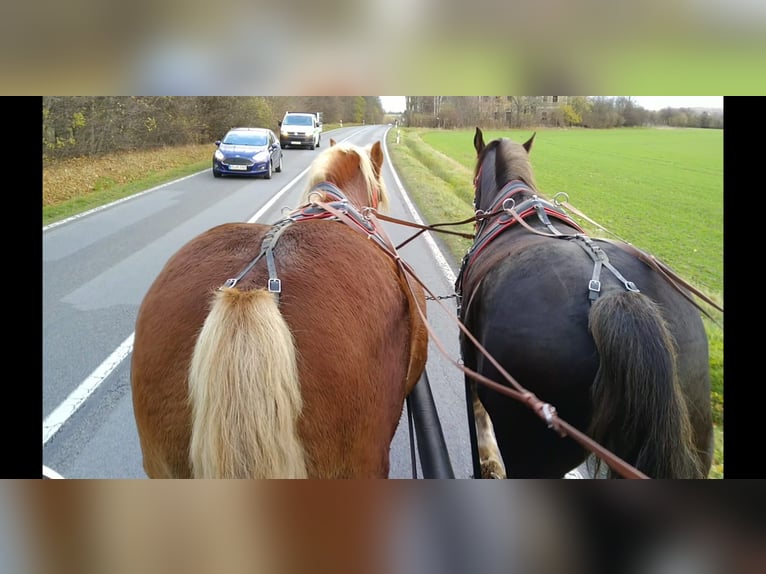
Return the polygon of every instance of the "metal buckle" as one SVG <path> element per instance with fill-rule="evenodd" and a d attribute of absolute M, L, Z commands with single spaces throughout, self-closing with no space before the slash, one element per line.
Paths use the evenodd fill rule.
<path fill-rule="evenodd" d="M 268 290 L 269 292 L 273 292 L 280 293 L 281 291 L 281 280 L 278 278 L 270 278 L 268 281 Z"/>
<path fill-rule="evenodd" d="M 598 280 L 591 279 L 589 282 L 588 289 L 595 292 L 600 292 L 601 284 L 602 283 Z"/>

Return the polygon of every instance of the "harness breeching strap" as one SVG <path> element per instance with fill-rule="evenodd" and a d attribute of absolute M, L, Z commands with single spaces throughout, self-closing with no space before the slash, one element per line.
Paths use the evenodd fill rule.
<path fill-rule="evenodd" d="M 724 309 L 711 298 L 679 276 L 665 264 L 654 256 L 643 251 L 626 241 L 621 239 L 619 243 L 606 239 L 600 240 L 608 242 L 638 258 L 661 275 L 664 279 L 692 304 L 710 319 L 718 325 L 718 321 L 691 296 L 690 292 L 709 305 L 722 313 Z M 559 203 L 596 227 L 615 236 L 601 225 L 590 218 L 575 207 L 565 201 Z"/>
<path fill-rule="evenodd" d="M 312 219 L 321 219 L 332 215 L 329 210 L 323 209 L 315 204 L 309 204 L 293 211 L 291 215 L 275 223 L 263 238 L 259 254 L 236 276 L 227 280 L 219 289 L 234 287 L 255 265 L 265 255 L 268 271 L 267 290 L 273 294 L 278 304 L 281 291 L 281 280 L 277 274 L 275 257 L 273 251 L 280 237 L 289 226 L 297 221 Z M 320 182 L 313 187 L 312 192 L 321 191 L 337 200 L 333 203 L 341 208 L 343 212 L 347 212 L 347 200 L 340 189 L 328 182 Z M 351 218 L 359 225 L 363 227 L 370 224 L 366 222 L 355 212 L 355 217 Z"/>
<path fill-rule="evenodd" d="M 601 288 L 600 274 L 602 266 L 607 268 L 625 287 L 628 291 L 641 292 L 634 283 L 624 278 L 620 272 L 610 263 L 606 252 L 593 242 L 593 240 L 587 236 L 582 234 L 576 234 L 573 238 L 590 256 L 594 262 L 594 268 L 591 280 L 588 285 L 590 303 L 592 303 L 598 298 Z"/>
<path fill-rule="evenodd" d="M 281 293 L 281 279 L 278 278 L 276 270 L 276 264 L 274 259 L 273 250 L 280 236 L 293 221 L 292 219 L 287 219 L 283 224 L 282 222 L 268 233 L 264 239 L 265 251 L 268 273 L 268 278 L 267 291 L 274 293 L 278 304 L 279 300 L 279 293 Z"/>
<path fill-rule="evenodd" d="M 278 303 L 281 290 L 281 281 L 278 277 L 276 271 L 276 266 L 273 253 L 273 249 L 282 233 L 294 222 L 294 219 L 288 217 L 276 223 L 272 227 L 264 236 L 259 254 L 236 276 L 228 279 L 219 289 L 234 287 L 255 265 L 262 257 L 266 256 L 269 277 L 267 287 L 268 291 L 273 293 Z"/>

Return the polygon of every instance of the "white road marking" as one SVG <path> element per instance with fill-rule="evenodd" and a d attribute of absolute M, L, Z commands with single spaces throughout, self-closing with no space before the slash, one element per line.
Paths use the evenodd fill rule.
<path fill-rule="evenodd" d="M 132 351 L 135 332 L 132 332 L 126 339 L 104 362 L 100 365 L 43 421 L 43 446 L 50 440 L 100 385 Z M 43 231 L 108 207 L 148 193 L 203 172 L 199 172 L 122 199 L 104 206 L 87 211 L 67 219 L 55 223 L 43 228 Z M 250 223 L 257 221 L 267 210 L 308 171 L 308 166 L 249 219 Z"/>
<path fill-rule="evenodd" d="M 308 171 L 310 167 L 307 167 L 295 177 L 276 194 L 253 215 L 247 222 L 249 223 L 253 223 L 259 220 L 261 216 L 273 206 L 279 198 L 283 196 L 285 192 L 294 186 L 300 178 L 302 178 Z"/>
<path fill-rule="evenodd" d="M 431 235 L 431 231 L 426 231 L 423 235 L 431 250 L 439 266 L 451 284 L 455 284 L 456 276 L 449 264 Z M 421 225 L 426 225 L 419 216 L 414 205 L 405 191 L 403 186 L 391 162 L 384 136 L 382 141 L 386 151 L 385 155 L 391 172 L 395 180 L 400 193 L 406 204 L 415 222 Z"/>
<path fill-rule="evenodd" d="M 43 464 L 42 470 L 42 474 L 43 478 L 48 479 L 61 479 L 65 478 L 55 471 L 44 465 Z"/>
<path fill-rule="evenodd" d="M 66 398 L 43 422 L 43 446 L 47 443 L 58 431 L 69 418 L 81 407 L 84 402 L 98 387 L 131 352 L 133 347 L 134 334 L 132 332 L 129 337 Z"/>
<path fill-rule="evenodd" d="M 208 170 L 207 169 L 169 182 L 168 182 L 147 190 L 123 198 L 102 206 L 97 207 L 62 220 L 55 222 L 43 227 L 43 231 L 47 230 L 105 209 L 113 206 L 139 197 L 167 186 L 195 176 Z"/>

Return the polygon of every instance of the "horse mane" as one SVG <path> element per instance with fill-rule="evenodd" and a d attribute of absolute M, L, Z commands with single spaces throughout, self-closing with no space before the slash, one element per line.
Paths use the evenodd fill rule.
<path fill-rule="evenodd" d="M 520 179 L 537 192 L 537 187 L 529 158 L 529 154 L 523 145 L 507 138 L 499 138 L 487 144 L 481 153 L 476 165 L 475 177 L 479 172 L 486 157 L 492 150 L 496 151 L 494 170 L 496 187 L 499 189 L 513 179 Z"/>
<path fill-rule="evenodd" d="M 360 173 L 366 189 L 367 199 L 364 205 L 375 205 L 374 193 L 378 194 L 378 208 L 382 211 L 387 211 L 389 204 L 388 194 L 383 181 L 371 159 L 371 146 L 360 146 L 345 142 L 332 145 L 319 154 L 312 164 L 308 176 L 308 185 L 301 198 L 301 203 L 309 203 L 309 195 L 315 186 L 322 182 L 330 182 L 340 187 L 342 191 L 346 191 L 345 187 L 359 177 Z"/>

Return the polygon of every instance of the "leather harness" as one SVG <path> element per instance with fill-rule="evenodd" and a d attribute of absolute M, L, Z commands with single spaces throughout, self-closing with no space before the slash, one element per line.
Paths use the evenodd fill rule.
<path fill-rule="evenodd" d="M 368 235 L 382 246 L 387 245 L 385 240 L 369 219 L 365 218 L 348 200 L 341 190 L 336 186 L 328 182 L 322 182 L 313 187 L 312 192 L 321 191 L 335 200 L 325 204 L 311 203 L 300 207 L 294 210 L 286 217 L 275 223 L 263 238 L 259 254 L 236 276 L 228 279 L 219 289 L 234 287 L 255 265 L 261 258 L 266 257 L 269 277 L 267 283 L 267 290 L 273 293 L 278 302 L 281 289 L 281 281 L 278 276 L 273 251 L 282 233 L 295 222 L 322 219 L 333 219 L 338 220 L 342 217 L 348 225 Z"/>
<path fill-rule="evenodd" d="M 521 180 L 512 180 L 502 188 L 488 210 L 476 210 L 477 229 L 474 243 L 463 258 L 455 286 L 458 302 L 458 314 L 460 312 L 464 289 L 469 293 L 469 305 L 484 275 L 505 255 L 501 254 L 490 258 L 477 267 L 481 273 L 471 273 L 471 281 L 465 280 L 481 252 L 504 231 L 518 222 L 535 233 L 541 233 L 524 221 L 534 215 L 551 232 L 541 234 L 552 237 L 576 240 L 594 262 L 593 272 L 588 284 L 589 299 L 592 304 L 599 296 L 601 289 L 600 275 L 603 267 L 607 269 L 630 291 L 640 292 L 635 284 L 627 279 L 611 264 L 605 251 L 586 235 L 582 228 L 557 205 L 537 196 L 532 188 Z M 552 219 L 558 220 L 575 229 L 577 233 L 563 234 L 553 224 Z M 517 207 L 513 196 L 524 192 L 531 193 L 532 197 L 522 200 Z"/>

